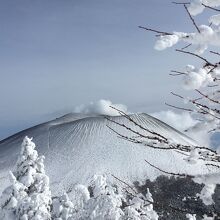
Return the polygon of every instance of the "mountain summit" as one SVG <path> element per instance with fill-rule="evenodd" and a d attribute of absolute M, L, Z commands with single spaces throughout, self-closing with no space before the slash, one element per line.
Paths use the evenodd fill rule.
<path fill-rule="evenodd" d="M 27 135 L 33 138 L 40 155 L 46 155 L 45 168 L 50 178 L 52 190 L 56 188 L 56 192 L 66 190 L 74 184 L 79 183 L 86 184 L 94 174 L 104 174 L 116 176 L 128 182 L 139 181 L 147 179 L 153 180 L 162 173 L 147 164 L 145 160 L 155 165 L 171 172 L 197 174 L 206 170 L 205 166 L 197 165 L 190 165 L 183 160 L 183 155 L 175 151 L 154 149 L 138 144 L 132 143 L 117 137 L 115 133 L 106 126 L 108 125 L 118 132 L 127 136 L 131 135 L 129 131 L 106 119 L 104 115 L 94 115 L 72 113 L 51 121 L 41 124 L 20 132 L 0 142 L 0 193 L 8 183 L 8 171 L 13 170 L 20 148 L 23 138 Z M 194 144 L 193 140 L 168 125 L 157 119 L 144 113 L 140 114 L 135 114 L 131 115 L 132 119 L 148 129 L 154 131 L 163 135 L 175 142 L 186 144 Z M 129 121 L 124 116 L 110 116 L 111 119 L 122 124 L 126 124 L 132 126 L 136 129 L 134 125 L 129 124 Z"/>

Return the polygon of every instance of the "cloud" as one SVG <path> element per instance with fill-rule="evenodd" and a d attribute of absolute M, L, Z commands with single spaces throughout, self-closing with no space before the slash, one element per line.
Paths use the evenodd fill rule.
<path fill-rule="evenodd" d="M 93 114 L 107 115 L 112 116 L 116 116 L 120 114 L 115 110 L 110 107 L 111 106 L 116 108 L 125 112 L 127 112 L 127 108 L 125 105 L 121 104 L 113 104 L 111 101 L 102 99 L 96 102 L 91 102 L 88 104 L 86 104 L 75 107 L 74 112 L 78 113 Z"/>
<path fill-rule="evenodd" d="M 157 118 L 162 121 L 182 132 L 183 132 L 187 135 L 193 139 L 199 144 L 205 146 L 210 146 L 211 140 L 211 136 L 204 127 L 206 125 L 200 126 L 203 124 L 196 120 L 187 112 L 176 113 L 176 112 L 169 110 L 168 111 L 164 111 L 153 113 L 151 115 L 156 118 Z M 187 132 L 184 131 L 188 130 L 187 131 Z"/>
<path fill-rule="evenodd" d="M 189 113 L 185 112 L 183 112 L 179 114 L 174 112 L 175 111 L 167 110 L 169 111 L 164 111 L 158 112 L 151 114 L 152 116 L 157 118 L 168 124 L 173 127 L 182 132 L 191 127 L 196 125 L 197 121 L 193 119 Z"/>

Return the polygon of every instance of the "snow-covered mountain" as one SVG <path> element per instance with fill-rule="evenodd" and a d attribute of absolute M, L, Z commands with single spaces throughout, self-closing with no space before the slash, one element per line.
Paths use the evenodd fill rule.
<path fill-rule="evenodd" d="M 184 161 L 182 155 L 174 151 L 170 151 L 154 149 L 122 140 L 105 125 L 109 125 L 119 132 L 128 136 L 130 135 L 128 131 L 107 120 L 103 115 L 88 115 L 71 113 L 60 118 L 41 124 L 18 133 L 0 142 L 0 193 L 8 183 L 8 171 L 13 169 L 16 162 L 22 140 L 27 135 L 34 138 L 37 148 L 36 148 L 40 155 L 45 155 L 45 167 L 50 179 L 52 190 L 58 192 L 64 189 L 66 190 L 74 184 L 79 183 L 86 184 L 94 174 L 112 174 L 128 182 L 137 181 L 148 179 L 153 180 L 162 173 L 146 164 L 145 159 L 155 165 L 172 172 L 184 172 L 192 174 L 196 174 L 202 172 L 206 172 L 206 167 L 200 164 L 192 166 Z M 185 144 L 194 144 L 194 141 L 161 121 L 148 115 L 144 114 L 133 114 L 131 117 L 143 126 L 162 134 L 174 141 Z M 118 122 L 132 126 L 125 117 L 119 116 L 112 116 L 111 118 Z"/>

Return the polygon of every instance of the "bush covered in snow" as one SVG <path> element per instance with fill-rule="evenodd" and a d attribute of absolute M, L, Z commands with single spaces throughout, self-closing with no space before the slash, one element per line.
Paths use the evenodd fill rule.
<path fill-rule="evenodd" d="M 104 219 L 109 220 L 124 220 L 128 219 L 141 220 L 158 220 L 158 215 L 153 209 L 153 201 L 152 196 L 148 190 L 146 196 L 139 194 L 131 196 L 121 191 L 120 187 L 112 186 L 108 181 L 106 176 L 101 175 L 97 175 L 92 179 L 92 183 L 88 187 L 81 185 L 76 185 L 69 194 L 71 194 L 72 200 L 71 202 L 67 194 L 60 197 L 55 197 L 53 200 L 53 211 L 52 217 L 56 219 L 81 219 L 100 220 Z"/>

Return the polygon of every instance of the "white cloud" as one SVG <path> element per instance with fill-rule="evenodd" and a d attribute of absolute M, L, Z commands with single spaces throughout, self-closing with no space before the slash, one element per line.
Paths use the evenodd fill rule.
<path fill-rule="evenodd" d="M 211 137 L 210 133 L 207 132 L 207 127 L 205 130 L 204 127 L 204 123 L 202 123 L 196 120 L 187 112 L 176 113 L 176 112 L 169 110 L 168 111 L 164 111 L 153 113 L 151 115 L 166 123 L 171 126 L 184 133 L 193 139 L 199 144 L 205 146 L 210 146 L 211 141 Z M 187 132 L 183 131 L 187 130 Z"/>
<path fill-rule="evenodd" d="M 175 128 L 178 130 L 183 132 L 185 130 L 193 126 L 197 123 L 197 121 L 193 119 L 189 113 L 185 112 L 183 112 L 179 114 L 174 112 L 170 110 L 166 111 L 157 112 L 152 114 L 151 115 L 157 118 Z"/>
<path fill-rule="evenodd" d="M 121 104 L 113 104 L 111 101 L 102 99 L 96 102 L 91 102 L 88 104 L 81 105 L 76 107 L 74 110 L 74 112 L 79 113 L 92 114 L 90 113 L 103 115 L 116 116 L 120 114 L 115 110 L 110 107 L 111 106 L 123 111 L 123 112 L 127 112 L 127 108 L 125 105 Z"/>

